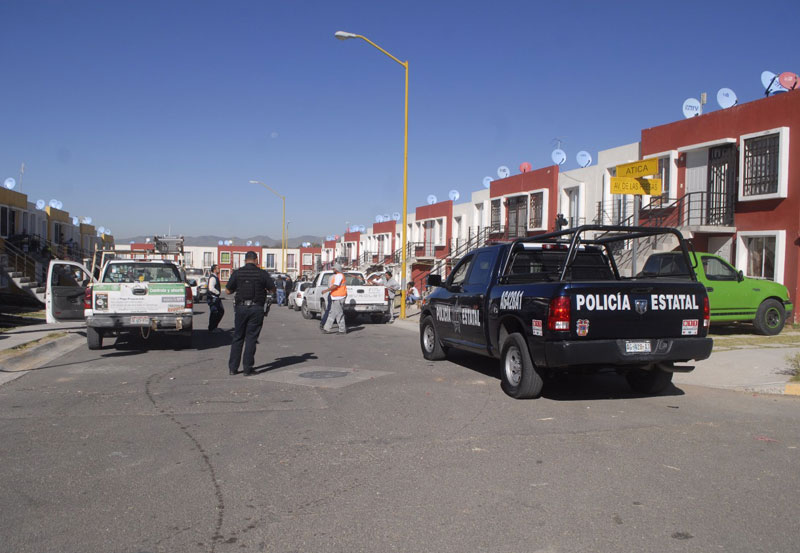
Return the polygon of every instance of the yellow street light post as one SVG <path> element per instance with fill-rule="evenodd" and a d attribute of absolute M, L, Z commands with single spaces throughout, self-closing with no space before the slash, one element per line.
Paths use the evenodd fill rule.
<path fill-rule="evenodd" d="M 250 180 L 250 184 L 259 184 L 280 198 L 281 198 L 283 205 L 282 239 L 281 241 L 282 259 L 282 267 L 284 272 L 286 272 L 286 252 L 287 244 L 285 210 L 285 205 L 286 197 L 278 193 L 263 182 L 256 180 Z"/>
<path fill-rule="evenodd" d="M 334 36 L 340 40 L 346 40 L 355 38 L 363 40 L 371 45 L 405 68 L 405 93 L 404 116 L 404 158 L 403 191 L 401 246 L 402 250 L 401 257 L 402 261 L 401 266 L 401 308 L 400 319 L 406 319 L 406 292 L 407 248 L 407 186 L 408 166 L 407 162 L 408 158 L 408 94 L 409 72 L 409 62 L 400 60 L 364 36 L 343 31 L 337 31 Z"/>

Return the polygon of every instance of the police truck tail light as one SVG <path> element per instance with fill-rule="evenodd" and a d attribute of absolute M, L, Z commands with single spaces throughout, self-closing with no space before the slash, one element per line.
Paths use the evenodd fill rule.
<path fill-rule="evenodd" d="M 703 297 L 703 324 L 705 328 L 708 328 L 710 324 L 710 309 L 708 297 Z"/>
<path fill-rule="evenodd" d="M 84 309 L 92 309 L 92 291 L 91 287 L 87 287 L 84 294 Z"/>
<path fill-rule="evenodd" d="M 555 331 L 568 331 L 570 327 L 570 298 L 566 296 L 559 296 L 552 299 L 549 306 L 548 329 Z"/>
<path fill-rule="evenodd" d="M 188 309 L 192 309 L 193 307 L 193 296 L 191 287 L 186 286 L 185 291 L 185 308 Z"/>

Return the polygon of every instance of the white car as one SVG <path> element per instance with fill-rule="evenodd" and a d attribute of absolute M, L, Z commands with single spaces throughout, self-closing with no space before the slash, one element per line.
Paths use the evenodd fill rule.
<path fill-rule="evenodd" d="M 192 287 L 193 296 L 195 301 L 201 301 L 206 298 L 208 287 L 208 272 L 202 269 L 196 268 L 186 268 L 186 277 L 187 283 Z M 191 282 L 195 281 L 193 285 Z"/>
<path fill-rule="evenodd" d="M 288 305 L 289 309 L 300 311 L 304 296 L 305 290 L 311 286 L 312 282 L 295 282 L 292 289 L 288 297 Z"/>

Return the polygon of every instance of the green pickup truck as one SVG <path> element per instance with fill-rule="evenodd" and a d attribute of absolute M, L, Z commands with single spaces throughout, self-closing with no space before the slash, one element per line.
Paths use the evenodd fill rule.
<path fill-rule="evenodd" d="M 783 285 L 773 281 L 746 277 L 722 258 L 716 255 L 700 252 L 691 252 L 690 255 L 698 281 L 702 282 L 706 288 L 710 306 L 710 323 L 741 322 L 752 322 L 759 334 L 774 335 L 780 333 L 787 318 L 792 314 L 793 306 L 787 288 Z M 685 276 L 688 272 L 681 252 L 654 253 L 647 259 L 642 274 L 662 277 L 677 276 Z"/>

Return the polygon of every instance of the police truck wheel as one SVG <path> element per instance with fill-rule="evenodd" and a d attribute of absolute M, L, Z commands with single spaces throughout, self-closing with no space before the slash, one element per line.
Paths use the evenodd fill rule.
<path fill-rule="evenodd" d="M 422 321 L 420 328 L 420 342 L 423 355 L 425 359 L 432 360 L 440 360 L 446 358 L 446 351 L 441 345 L 434 325 L 430 316 L 426 316 Z"/>
<path fill-rule="evenodd" d="M 626 378 L 629 385 L 634 391 L 645 395 L 656 395 L 663 391 L 672 383 L 673 372 L 662 370 L 657 364 L 648 369 L 632 369 L 626 374 Z"/>
<path fill-rule="evenodd" d="M 101 331 L 91 327 L 87 327 L 87 341 L 88 349 L 93 350 L 97 350 L 102 348 L 102 343 L 103 337 Z"/>
<path fill-rule="evenodd" d="M 753 323 L 758 333 L 764 335 L 776 335 L 780 333 L 784 325 L 785 319 L 785 310 L 782 304 L 776 300 L 772 299 L 767 299 L 759 306 Z"/>
<path fill-rule="evenodd" d="M 308 305 L 306 300 L 304 298 L 301 308 L 301 313 L 304 319 L 311 319 L 313 318 L 313 314 L 308 310 Z"/>
<path fill-rule="evenodd" d="M 525 399 L 538 397 L 541 393 L 544 381 L 531 360 L 527 345 L 523 336 L 518 333 L 511 333 L 504 341 L 501 351 L 501 387 L 506 394 L 517 399 Z"/>

